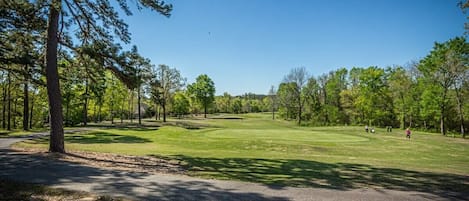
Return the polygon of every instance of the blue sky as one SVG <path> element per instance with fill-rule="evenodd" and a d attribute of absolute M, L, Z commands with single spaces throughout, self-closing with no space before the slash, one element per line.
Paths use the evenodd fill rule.
<path fill-rule="evenodd" d="M 442 42 L 464 33 L 465 16 L 457 6 L 457 0 L 291 0 L 287 1 L 273 0 L 171 0 L 174 9 L 169 19 L 148 10 L 134 11 L 134 15 L 130 17 L 122 16 L 129 25 L 129 29 L 132 34 L 132 44 L 137 45 L 141 54 L 150 59 L 155 64 L 165 64 L 178 69 L 191 84 L 199 74 L 206 74 L 214 80 L 217 95 L 227 92 L 233 95 L 239 95 L 249 92 L 265 94 L 269 91 L 271 85 L 277 86 L 292 68 L 305 67 L 311 75 L 317 76 L 342 67 L 349 68 L 356 67 L 404 65 L 413 60 L 419 60 L 430 51 L 435 41 Z"/>

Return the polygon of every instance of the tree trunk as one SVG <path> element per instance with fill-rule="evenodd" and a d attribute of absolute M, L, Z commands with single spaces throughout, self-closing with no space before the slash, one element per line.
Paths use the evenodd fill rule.
<path fill-rule="evenodd" d="M 275 109 L 272 105 L 272 120 L 275 120 Z"/>
<path fill-rule="evenodd" d="M 166 122 L 166 104 L 164 103 L 162 104 L 163 114 L 163 122 Z"/>
<path fill-rule="evenodd" d="M 297 116 L 298 120 L 298 125 L 301 126 L 301 122 L 302 108 L 301 98 L 301 94 L 300 94 L 298 98 L 298 118 Z M 298 92 L 300 93 L 302 92 Z"/>
<path fill-rule="evenodd" d="M 63 121 L 61 97 L 59 82 L 59 78 L 57 66 L 57 58 L 58 36 L 57 34 L 58 30 L 58 25 L 59 17 L 61 6 L 61 0 L 52 0 L 50 8 L 47 31 L 46 62 L 46 72 L 47 88 L 51 120 L 50 144 L 49 151 L 52 152 L 56 152 L 65 153 L 64 140 Z"/>
<path fill-rule="evenodd" d="M 94 105 L 94 109 L 93 113 L 95 113 L 93 115 L 94 123 L 97 123 L 98 121 L 97 106 L 96 102 Z"/>
<path fill-rule="evenodd" d="M 83 106 L 83 125 L 86 126 L 87 126 L 87 121 L 88 101 L 88 78 L 85 78 L 85 90 Z"/>
<path fill-rule="evenodd" d="M 442 135 L 446 135 L 445 118 L 445 110 L 446 102 L 445 104 L 447 92 L 447 88 L 445 88 L 443 92 L 442 102 L 440 104 L 440 131 Z"/>
<path fill-rule="evenodd" d="M 138 123 L 139 125 L 143 124 L 141 122 L 141 100 L 140 89 L 140 85 L 137 90 L 139 91 L 137 91 L 138 105 Z"/>
<path fill-rule="evenodd" d="M 124 117 L 125 113 L 124 110 L 125 112 L 124 108 L 125 102 L 125 97 L 124 99 L 123 97 L 122 102 L 120 109 L 121 109 L 120 116 L 121 120 L 121 124 L 123 124 Z"/>
<path fill-rule="evenodd" d="M 460 131 L 463 138 L 465 138 L 465 133 L 464 120 L 464 116 L 462 106 L 461 94 L 459 89 L 457 88 L 454 90 L 456 91 L 456 95 L 458 107 L 458 111 L 460 123 Z"/>
<path fill-rule="evenodd" d="M 98 105 L 98 122 L 102 122 L 101 115 L 102 109 L 102 105 L 100 105 L 102 104 Z"/>
<path fill-rule="evenodd" d="M 301 126 L 301 120 L 302 110 L 300 106 L 300 109 L 298 111 L 298 125 Z"/>
<path fill-rule="evenodd" d="M 413 121 L 412 114 L 409 118 L 409 127 L 411 127 L 412 129 L 413 125 Z"/>
<path fill-rule="evenodd" d="M 34 96 L 32 96 L 31 99 L 31 106 L 29 118 L 29 128 L 32 129 L 33 121 L 34 101 Z"/>
<path fill-rule="evenodd" d="M 133 91 L 130 91 L 131 95 L 130 94 L 129 107 L 129 117 L 131 124 L 133 121 L 133 106 L 132 108 L 133 104 Z"/>
<path fill-rule="evenodd" d="M 3 89 L 3 105 L 2 109 L 3 107 L 2 114 L 2 128 L 5 129 L 6 127 L 6 113 L 7 97 L 7 85 L 5 85 Z"/>
<path fill-rule="evenodd" d="M 7 80 L 8 78 L 7 87 L 7 119 L 7 130 L 11 130 L 11 85 L 11 77 L 9 72 L 8 71 L 8 75 Z"/>
<path fill-rule="evenodd" d="M 66 126 L 70 126 L 71 125 L 69 117 L 69 111 L 70 103 L 69 98 L 67 102 L 65 105 L 65 124 Z"/>
<path fill-rule="evenodd" d="M 24 88 L 23 109 L 23 130 L 29 130 L 28 121 L 29 123 L 29 101 L 28 84 L 28 80 L 26 74 L 24 77 Z M 25 70 L 27 73 L 28 69 L 28 65 L 25 65 Z"/>
<path fill-rule="evenodd" d="M 440 121 L 440 131 L 442 135 L 446 135 L 446 131 L 444 125 L 445 125 L 444 118 L 443 114 L 441 114 Z"/>
<path fill-rule="evenodd" d="M 154 108 L 155 112 L 154 110 L 155 114 L 155 121 L 159 120 L 158 119 L 158 106 L 155 102 L 155 110 Z"/>
<path fill-rule="evenodd" d="M 207 118 L 207 104 L 204 104 L 204 118 Z"/>
<path fill-rule="evenodd" d="M 114 106 L 113 102 L 111 102 L 110 109 L 111 123 L 112 124 L 114 124 L 114 115 L 113 110 Z"/>
<path fill-rule="evenodd" d="M 13 110 L 13 128 L 16 129 L 17 129 L 17 124 L 16 119 L 17 117 L 16 113 L 17 115 L 17 104 L 18 100 L 19 99 L 15 98 L 13 102 L 14 109 Z M 16 98 L 17 97 L 16 93 L 15 96 Z"/>

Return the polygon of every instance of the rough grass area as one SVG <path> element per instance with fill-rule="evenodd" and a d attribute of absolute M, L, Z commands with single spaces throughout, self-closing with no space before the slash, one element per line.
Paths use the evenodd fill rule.
<path fill-rule="evenodd" d="M 445 137 L 441 135 L 415 131 L 410 140 L 406 139 L 403 131 L 395 128 L 392 133 L 387 133 L 386 129 L 378 128 L 374 134 L 366 133 L 362 127 L 297 127 L 294 123 L 281 120 L 271 120 L 270 114 L 246 114 L 235 120 L 222 118 L 179 120 L 170 120 L 171 124 L 163 124 L 159 127 L 106 129 L 65 135 L 67 149 L 94 152 L 103 152 L 142 156 L 154 155 L 182 161 L 190 175 L 211 178 L 238 180 L 285 186 L 307 186 L 340 189 L 350 189 L 368 187 L 435 192 L 443 192 L 447 191 L 466 192 L 469 186 L 469 140 Z M 47 147 L 48 139 L 31 140 L 17 145 L 23 147 Z"/>
<path fill-rule="evenodd" d="M 65 190 L 63 189 L 51 188 L 40 185 L 31 184 L 16 182 L 9 180 L 0 179 L 0 200 L 10 201 L 17 200 L 40 201 L 51 201 L 64 200 L 87 201 L 116 201 L 120 200 L 124 201 L 124 199 L 119 198 L 115 198 L 108 196 L 100 196 L 92 194 L 86 192 Z"/>

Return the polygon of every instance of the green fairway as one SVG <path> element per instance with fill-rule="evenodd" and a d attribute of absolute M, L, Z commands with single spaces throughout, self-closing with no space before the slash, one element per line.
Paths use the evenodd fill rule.
<path fill-rule="evenodd" d="M 294 123 L 280 120 L 273 121 L 268 114 L 249 114 L 239 116 L 240 118 L 218 118 L 203 120 L 171 120 L 172 124 L 156 127 L 125 129 L 104 129 L 91 132 L 70 134 L 65 136 L 67 149 L 100 152 L 108 152 L 132 155 L 154 155 L 182 160 L 191 175 L 209 178 L 230 179 L 256 182 L 279 185 L 311 186 L 342 189 L 375 186 L 390 188 L 432 191 L 455 190 L 461 192 L 469 189 L 469 140 L 445 137 L 436 134 L 413 132 L 411 140 L 407 140 L 402 130 L 394 129 L 392 133 L 386 133 L 385 129 L 378 128 L 374 134 L 364 132 L 362 127 L 347 126 L 339 127 L 297 127 Z M 47 147 L 47 139 L 22 142 L 19 146 L 34 147 Z"/>

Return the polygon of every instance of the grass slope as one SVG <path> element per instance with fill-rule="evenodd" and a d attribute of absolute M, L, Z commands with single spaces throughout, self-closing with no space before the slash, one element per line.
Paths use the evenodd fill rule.
<path fill-rule="evenodd" d="M 410 141 L 406 139 L 403 131 L 396 129 L 391 133 L 386 133 L 384 129 L 377 129 L 375 134 L 365 133 L 363 127 L 297 127 L 291 122 L 278 120 L 272 121 L 269 114 L 247 114 L 235 119 L 232 115 L 226 119 L 220 117 L 204 120 L 173 120 L 172 125 L 148 128 L 120 129 L 109 129 L 77 134 L 66 135 L 66 149 L 137 155 L 155 155 L 183 160 L 191 174 L 197 176 L 222 179 L 232 179 L 278 185 L 309 186 L 344 189 L 378 186 L 392 189 L 405 190 L 409 189 L 422 191 L 441 192 L 449 190 L 463 192 L 469 188 L 469 140 L 444 137 L 437 134 L 414 132 Z M 47 139 L 23 142 L 20 146 L 33 147 L 47 147 Z"/>

